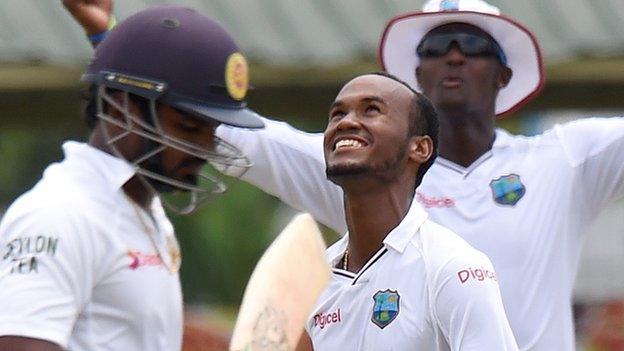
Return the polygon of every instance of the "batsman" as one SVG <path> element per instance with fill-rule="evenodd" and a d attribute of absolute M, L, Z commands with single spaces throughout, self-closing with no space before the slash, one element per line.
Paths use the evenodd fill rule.
<path fill-rule="evenodd" d="M 178 270 L 181 257 L 173 227 L 165 213 L 164 206 L 183 214 L 191 213 L 201 201 L 223 191 L 222 182 L 201 170 L 207 162 L 226 168 L 244 169 L 250 165 L 247 158 L 236 148 L 215 136 L 215 128 L 221 124 L 253 129 L 262 128 L 263 122 L 245 106 L 244 98 L 248 80 L 245 60 L 231 36 L 214 21 L 190 9 L 172 6 L 151 8 L 131 16 L 106 37 L 91 38 L 101 42 L 82 79 L 90 85 L 85 119 L 91 129 L 87 142 L 70 141 L 63 144 L 64 159 L 47 167 L 40 181 L 11 205 L 0 224 L 0 351 L 125 350 L 173 351 L 181 349 L 183 308 Z M 186 203 L 169 203 L 160 195 L 174 192 L 186 194 Z"/>

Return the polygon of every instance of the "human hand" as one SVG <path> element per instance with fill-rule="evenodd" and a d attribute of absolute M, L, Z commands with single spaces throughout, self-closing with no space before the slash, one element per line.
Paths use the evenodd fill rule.
<path fill-rule="evenodd" d="M 74 18 L 84 29 L 87 35 L 92 35 L 102 33 L 107 31 L 112 13 L 113 5 L 113 0 L 62 0 L 63 5 Z"/>

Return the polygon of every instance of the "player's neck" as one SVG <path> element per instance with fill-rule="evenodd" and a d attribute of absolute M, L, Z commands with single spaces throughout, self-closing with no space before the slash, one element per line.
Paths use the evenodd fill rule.
<path fill-rule="evenodd" d="M 388 186 L 383 189 L 368 189 L 356 192 L 345 189 L 345 212 L 349 234 L 349 241 L 348 245 L 349 257 L 348 270 L 358 272 L 366 263 L 381 247 L 386 236 L 402 221 L 410 207 L 413 196 L 413 186 L 408 190 L 409 186 L 392 184 L 395 186 Z"/>
<path fill-rule="evenodd" d="M 141 207 L 149 212 L 152 201 L 154 197 L 153 193 L 136 175 L 133 177 L 123 185 L 123 189 L 127 196 L 133 201 Z"/>
<path fill-rule="evenodd" d="M 441 157 L 464 167 L 468 167 L 481 156 L 490 150 L 492 147 L 495 136 L 495 128 L 493 111 L 484 117 L 473 115 L 463 115 L 461 116 L 451 115 L 440 110 L 439 117 L 439 154 Z"/>

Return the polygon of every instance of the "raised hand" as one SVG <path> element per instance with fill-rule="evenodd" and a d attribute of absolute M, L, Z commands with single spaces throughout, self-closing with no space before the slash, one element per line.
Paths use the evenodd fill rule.
<path fill-rule="evenodd" d="M 112 13 L 113 5 L 113 0 L 62 0 L 63 5 L 74 18 L 84 29 L 88 36 L 101 33 L 107 30 Z"/>

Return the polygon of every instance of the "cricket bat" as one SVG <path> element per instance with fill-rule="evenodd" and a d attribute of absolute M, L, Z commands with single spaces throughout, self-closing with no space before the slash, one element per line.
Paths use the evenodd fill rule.
<path fill-rule="evenodd" d="M 230 344 L 230 351 L 290 351 L 294 350 L 304 329 L 305 322 L 317 299 L 327 285 L 331 272 L 325 254 L 325 243 L 314 219 L 308 213 L 295 216 L 264 253 L 258 262 L 246 287 Z"/>

